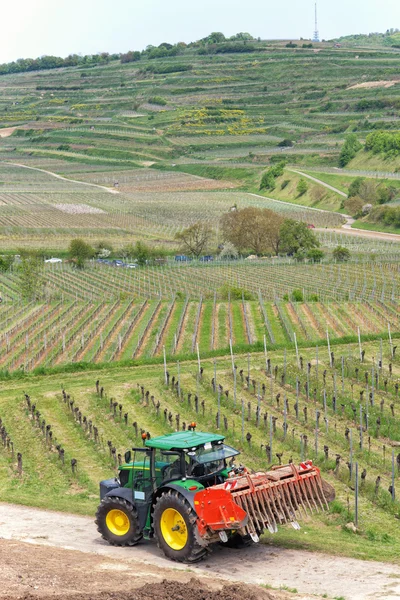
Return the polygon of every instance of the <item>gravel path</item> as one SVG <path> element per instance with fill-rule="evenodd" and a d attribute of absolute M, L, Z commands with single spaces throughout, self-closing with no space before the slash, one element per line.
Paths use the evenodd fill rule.
<path fill-rule="evenodd" d="M 119 194 L 118 190 L 117 190 L 96 184 L 85 182 L 67 178 L 53 172 L 39 168 L 11 162 L 7 161 L 1 161 L 2 163 L 27 169 L 38 171 L 54 177 L 61 180 L 66 181 L 70 183 L 73 183 L 86 186 L 94 187 L 113 194 Z"/>
<path fill-rule="evenodd" d="M 370 562 L 303 551 L 280 549 L 258 544 L 246 549 L 238 551 L 217 547 L 210 557 L 198 565 L 189 568 L 199 576 L 258 584 L 264 583 L 276 587 L 285 586 L 298 589 L 298 598 L 309 598 L 311 594 L 326 594 L 330 597 L 342 597 L 348 600 L 395 600 L 400 598 L 400 567 L 380 562 Z M 134 548 L 123 548 L 113 547 L 102 541 L 97 532 L 92 518 L 48 511 L 7 504 L 0 504 L 0 538 L 65 549 L 78 551 L 117 560 L 122 564 L 132 564 L 136 570 L 152 568 L 156 570 L 171 569 L 171 562 L 164 558 L 154 542 L 143 542 Z M 187 565 L 173 563 L 173 570 L 187 570 Z"/>
<path fill-rule="evenodd" d="M 298 174 L 311 180 L 317 183 L 330 190 L 335 192 L 343 197 L 347 198 L 347 194 L 328 184 L 303 172 L 291 169 L 288 169 L 292 172 Z"/>

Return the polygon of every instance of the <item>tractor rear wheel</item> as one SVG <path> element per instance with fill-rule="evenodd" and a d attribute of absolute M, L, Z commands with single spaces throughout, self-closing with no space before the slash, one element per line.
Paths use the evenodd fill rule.
<path fill-rule="evenodd" d="M 139 530 L 137 512 L 133 505 L 121 498 L 115 497 L 104 497 L 99 506 L 96 515 L 96 520 L 97 528 L 102 537 L 112 545 L 125 546 L 131 546 L 135 545 L 142 539 L 143 535 Z"/>
<path fill-rule="evenodd" d="M 155 506 L 153 515 L 154 531 L 158 546 L 168 558 L 178 562 L 193 563 L 202 559 L 207 552 L 206 546 L 202 544 L 197 529 L 197 516 L 194 510 L 183 496 L 175 491 L 171 490 L 162 494 L 157 500 Z"/>

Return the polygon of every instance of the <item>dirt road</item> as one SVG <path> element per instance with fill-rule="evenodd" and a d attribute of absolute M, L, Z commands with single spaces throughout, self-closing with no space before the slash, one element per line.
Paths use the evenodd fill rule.
<path fill-rule="evenodd" d="M 400 568 L 389 564 L 363 561 L 300 551 L 272 548 L 259 544 L 243 550 L 232 550 L 218 546 L 210 557 L 203 562 L 190 567 L 190 572 L 202 577 L 211 577 L 213 581 L 226 580 L 256 584 L 267 584 L 277 588 L 284 586 L 298 589 L 297 600 L 308 598 L 313 594 L 326 594 L 330 597 L 342 597 L 348 600 L 395 600 L 400 598 Z M 136 573 L 150 571 L 162 577 L 171 567 L 171 562 L 164 558 L 154 542 L 143 542 L 134 548 L 123 548 L 111 547 L 100 539 L 91 518 L 4 504 L 0 504 L 0 538 L 62 549 L 73 550 L 91 554 L 104 559 L 118 561 L 120 570 L 131 567 Z M 187 565 L 174 563 L 173 568 L 178 577 L 184 572 L 188 573 Z"/>
<path fill-rule="evenodd" d="M 3 163 L 18 167 L 32 170 L 42 172 L 46 174 L 61 180 L 85 186 L 94 187 L 113 194 L 119 194 L 118 190 L 92 183 L 79 181 L 77 180 L 67 178 L 62 176 L 58 174 L 47 170 L 18 163 L 14 163 L 9 161 L 1 161 Z"/>
<path fill-rule="evenodd" d="M 300 175 L 309 179 L 338 194 L 342 196 L 343 197 L 347 198 L 347 194 L 332 186 L 314 177 L 303 172 L 292 169 L 288 169 L 292 172 Z"/>

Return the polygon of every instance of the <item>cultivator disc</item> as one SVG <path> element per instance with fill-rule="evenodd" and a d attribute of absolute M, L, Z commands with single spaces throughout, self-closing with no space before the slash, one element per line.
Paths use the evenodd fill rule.
<path fill-rule="evenodd" d="M 300 528 L 296 518 L 328 509 L 328 501 L 334 500 L 334 491 L 329 484 L 323 482 L 318 468 L 313 466 L 310 460 L 298 466 L 291 464 L 274 468 L 270 471 L 244 475 L 230 479 L 220 486 L 230 491 L 232 498 L 236 504 L 246 512 L 248 516 L 247 524 L 240 531 L 241 535 L 249 535 L 256 541 L 263 530 L 267 529 L 272 533 L 276 533 L 278 524 L 290 523 L 296 530 Z"/>

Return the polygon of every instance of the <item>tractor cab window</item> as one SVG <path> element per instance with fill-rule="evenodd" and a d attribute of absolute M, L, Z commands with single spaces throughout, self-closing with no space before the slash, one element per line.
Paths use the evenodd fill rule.
<path fill-rule="evenodd" d="M 121 469 L 119 472 L 119 479 L 121 487 L 126 487 L 129 481 L 129 475 L 130 471 L 127 469 Z"/>
<path fill-rule="evenodd" d="M 214 444 L 208 443 L 192 452 L 188 453 L 191 460 L 191 464 L 188 471 L 188 475 L 197 478 L 208 477 L 221 471 L 226 467 L 226 460 L 239 454 L 239 452 L 232 447 L 222 444 Z"/>
<path fill-rule="evenodd" d="M 183 478 L 185 475 L 182 463 L 182 452 L 164 451 L 156 448 L 155 455 L 155 469 L 157 486 L 166 481 Z"/>

